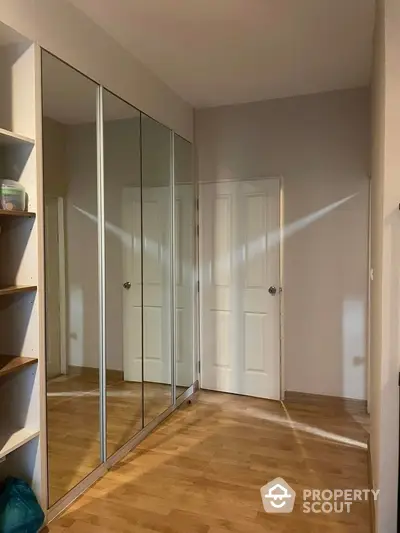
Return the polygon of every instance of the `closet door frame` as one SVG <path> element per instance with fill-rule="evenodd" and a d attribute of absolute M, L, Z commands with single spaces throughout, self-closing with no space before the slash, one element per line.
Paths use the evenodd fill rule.
<path fill-rule="evenodd" d="M 176 354 L 177 338 L 176 315 L 176 224 L 175 201 L 175 133 L 170 129 L 170 205 L 171 227 L 171 236 L 170 240 L 171 244 L 170 250 L 171 258 L 171 267 L 170 271 L 171 277 L 170 283 L 171 293 L 171 307 L 170 311 L 171 315 L 171 327 L 172 331 L 171 340 L 171 376 L 172 398 L 172 405 L 176 405 L 176 387 L 177 375 Z"/>

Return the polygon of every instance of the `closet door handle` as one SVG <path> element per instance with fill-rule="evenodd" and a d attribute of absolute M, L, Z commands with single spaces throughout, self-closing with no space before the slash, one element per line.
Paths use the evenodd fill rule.
<path fill-rule="evenodd" d="M 123 282 L 123 287 L 127 290 L 129 290 L 131 287 L 131 282 L 127 281 L 124 284 Z"/>

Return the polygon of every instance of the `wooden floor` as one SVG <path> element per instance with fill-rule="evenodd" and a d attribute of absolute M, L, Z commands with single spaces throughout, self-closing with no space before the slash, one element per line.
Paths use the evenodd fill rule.
<path fill-rule="evenodd" d="M 80 375 L 64 375 L 49 381 L 47 388 L 48 452 L 49 484 L 49 497 L 50 505 L 55 503 L 89 474 L 100 464 L 99 390 L 97 372 Z M 172 404 L 171 387 L 167 385 L 148 383 L 144 383 L 144 398 L 145 416 L 142 422 L 142 383 L 133 383 L 107 378 L 107 453 L 109 457 L 142 429 L 142 423 L 147 424 L 164 411 Z M 184 388 L 178 388 L 178 393 L 183 392 Z"/>
<path fill-rule="evenodd" d="M 202 391 L 192 405 L 185 404 L 140 445 L 48 527 L 51 533 L 229 533 L 326 533 L 369 533 L 369 506 L 367 502 L 353 504 L 350 514 L 308 515 L 302 513 L 299 498 L 291 515 L 270 515 L 263 511 L 259 488 L 276 477 L 282 477 L 297 491 L 307 488 L 324 489 L 368 488 L 367 475 L 367 417 L 356 404 L 345 405 L 340 401 L 298 397 L 283 403 Z"/>

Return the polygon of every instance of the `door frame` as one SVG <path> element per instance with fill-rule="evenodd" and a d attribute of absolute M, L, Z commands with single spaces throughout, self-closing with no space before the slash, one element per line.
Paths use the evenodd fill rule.
<path fill-rule="evenodd" d="M 368 192 L 368 224 L 367 267 L 367 303 L 366 336 L 366 354 L 367 358 L 366 379 L 366 390 L 367 412 L 370 415 L 371 407 L 371 388 L 372 390 L 371 382 L 372 378 L 371 357 L 371 295 L 373 278 L 372 257 L 372 182 L 371 177 L 369 177 Z"/>
<path fill-rule="evenodd" d="M 59 313 L 60 339 L 60 371 L 62 376 L 68 373 L 67 352 L 67 324 L 66 283 L 65 244 L 66 246 L 65 235 L 64 202 L 64 198 L 60 196 L 46 195 L 44 198 L 45 207 L 48 201 L 57 201 L 57 218 L 58 240 L 58 256 L 59 278 L 59 285 L 58 289 L 59 305 L 60 315 Z"/>
<path fill-rule="evenodd" d="M 207 184 L 237 182 L 245 182 L 265 180 L 273 180 L 278 181 L 279 187 L 279 270 L 279 367 L 280 381 L 279 385 L 280 389 L 280 401 L 284 400 L 285 384 L 284 361 L 285 363 L 284 350 L 284 248 L 284 179 L 282 175 L 279 176 L 257 176 L 245 178 L 235 178 L 220 180 L 213 180 L 197 181 L 196 188 L 196 219 L 196 250 L 197 260 L 196 262 L 197 274 L 197 343 L 198 347 L 197 352 L 198 364 L 195 365 L 199 387 L 202 388 L 202 374 L 201 369 L 202 363 L 201 356 L 202 352 L 201 348 L 202 342 L 201 334 L 202 298 L 202 294 L 200 284 L 201 259 L 200 246 L 200 219 L 201 203 L 200 190 L 201 186 Z"/>
<path fill-rule="evenodd" d="M 59 278 L 60 282 L 59 284 L 60 306 L 60 340 L 61 370 L 61 374 L 67 374 L 68 369 L 67 354 L 67 332 L 66 327 L 67 315 L 66 292 L 66 262 L 65 247 L 66 243 L 65 238 L 64 200 L 63 197 L 58 197 L 58 227 L 59 271 Z"/>

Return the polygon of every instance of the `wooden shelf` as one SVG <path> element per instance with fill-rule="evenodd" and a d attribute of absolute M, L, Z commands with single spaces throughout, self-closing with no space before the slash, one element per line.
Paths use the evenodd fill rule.
<path fill-rule="evenodd" d="M 36 214 L 32 212 L 11 210 L 6 210 L 0 209 L 0 217 L 5 217 L 28 218 L 32 218 L 36 216 Z"/>
<path fill-rule="evenodd" d="M 36 142 L 32 139 L 7 130 L 0 128 L 0 146 L 14 145 L 19 144 L 30 144 L 32 145 Z"/>
<path fill-rule="evenodd" d="M 4 433 L 3 430 L 0 433 L 0 460 L 6 456 L 20 447 L 29 442 L 35 438 L 39 435 L 39 431 L 29 430 L 31 429 L 21 428 L 23 429 L 18 429 Z"/>
<path fill-rule="evenodd" d="M 37 288 L 36 286 L 10 286 L 8 287 L 0 288 L 0 296 L 22 293 L 34 292 L 38 289 Z"/>
<path fill-rule="evenodd" d="M 0 22 L 0 50 L 10 45 L 1 55 L 0 68 L 1 91 L 0 144 L 0 178 L 14 180 L 24 189 L 26 198 L 34 200 L 24 205 L 26 211 L 0 210 L 0 330 L 3 338 L 0 342 L 0 481 L 7 476 L 13 476 L 23 479 L 31 485 L 39 500 L 43 493 L 47 480 L 41 464 L 42 460 L 39 442 L 43 420 L 41 408 L 44 380 L 39 378 L 40 364 L 38 360 L 43 349 L 41 331 L 44 319 L 36 298 L 42 287 L 37 282 L 43 278 L 42 243 L 38 238 L 35 226 L 40 220 L 40 212 L 36 209 L 35 200 L 42 197 L 41 178 L 41 166 L 37 160 L 36 148 L 43 137 L 35 126 L 41 120 L 40 105 L 40 93 L 37 89 L 37 82 L 40 75 L 40 60 L 32 41 L 24 38 Z M 0 208 L 13 206 L 0 202 Z M 11 202 L 18 208 L 18 202 Z"/>
<path fill-rule="evenodd" d="M 33 358 L 24 357 L 18 356 L 0 355 L 0 377 L 16 372 L 26 367 L 38 363 L 37 359 Z"/>

